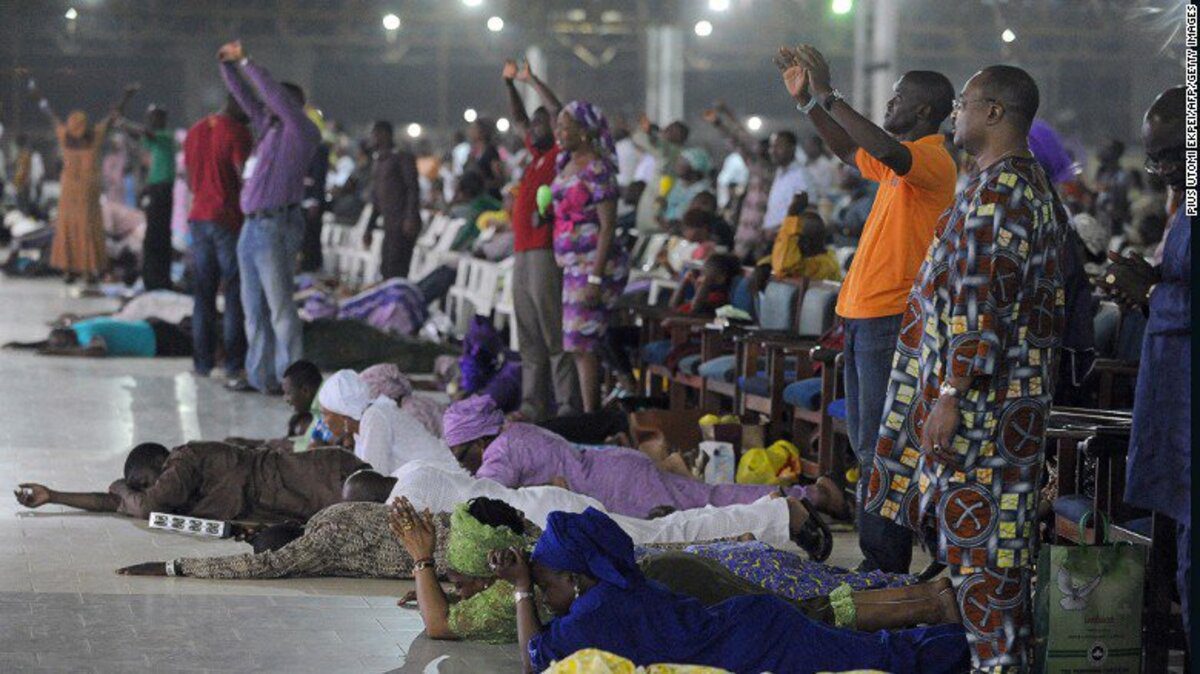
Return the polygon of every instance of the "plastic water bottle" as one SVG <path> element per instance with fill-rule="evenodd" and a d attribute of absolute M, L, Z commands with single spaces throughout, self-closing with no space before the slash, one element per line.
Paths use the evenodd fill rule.
<path fill-rule="evenodd" d="M 713 441 L 700 442 L 699 448 L 702 453 L 706 455 L 707 461 L 704 472 L 704 479 L 707 484 L 719 484 L 734 483 L 736 475 L 736 461 L 734 457 L 734 449 L 732 443 Z"/>

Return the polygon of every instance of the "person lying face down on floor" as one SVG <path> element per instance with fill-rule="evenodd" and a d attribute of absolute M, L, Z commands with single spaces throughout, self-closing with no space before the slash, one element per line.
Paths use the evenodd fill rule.
<path fill-rule="evenodd" d="M 323 509 L 302 525 L 287 523 L 271 526 L 248 537 L 256 552 L 205 558 L 187 558 L 139 564 L 117 571 L 129 575 L 166 575 L 166 564 L 171 564 L 175 575 L 203 578 L 242 579 L 318 576 L 412 578 L 414 560 L 388 531 L 388 503 L 403 498 L 417 508 L 431 510 L 438 544 L 432 552 L 439 575 L 445 573 L 444 555 L 450 514 L 459 504 L 481 497 L 502 501 L 522 511 L 538 527 L 555 509 L 576 512 L 602 505 L 591 498 L 555 487 L 510 489 L 489 480 L 476 480 L 458 469 L 417 460 L 407 464 L 389 477 L 370 470 L 361 470 L 348 477 L 342 489 L 343 502 Z M 677 511 L 651 521 L 615 515 L 614 519 L 639 545 L 660 545 L 734 539 L 748 534 L 768 545 L 788 548 L 794 540 L 809 548 L 819 548 L 824 542 L 807 527 L 808 511 L 794 498 L 774 498 L 748 504 Z"/>
<path fill-rule="evenodd" d="M 329 377 L 321 387 L 317 397 L 322 417 L 332 434 L 334 444 L 347 449 L 382 473 L 390 473 L 411 460 L 418 459 L 454 465 L 454 461 L 443 441 L 431 435 L 422 423 L 408 411 L 400 408 L 394 399 L 386 395 L 371 396 L 370 388 L 358 373 L 346 368 Z"/>
<path fill-rule="evenodd" d="M 446 443 L 461 466 L 476 477 L 490 479 L 512 488 L 554 484 L 597 499 L 612 513 L 644 518 L 655 507 L 670 506 L 678 510 L 752 502 L 780 490 L 772 485 L 708 484 L 683 475 L 661 471 L 648 455 L 630 448 L 607 447 L 584 451 L 551 432 L 533 425 L 518 422 L 508 423 L 493 401 L 484 395 L 458 401 L 448 409 L 443 421 Z M 786 495 L 797 497 L 810 508 L 844 517 L 845 500 L 830 479 L 826 478 L 810 486 L 795 486 L 785 490 Z"/>
<path fill-rule="evenodd" d="M 114 512 L 145 519 L 152 511 L 220 520 L 245 520 L 275 522 L 292 519 L 305 520 L 322 509 L 339 501 L 344 480 L 354 472 L 371 466 L 338 448 L 323 448 L 301 453 L 266 448 L 253 448 L 217 442 L 188 442 L 170 451 L 160 444 L 144 443 L 133 448 L 126 458 L 123 477 L 112 483 L 106 492 L 77 493 L 55 491 L 37 483 L 22 483 L 15 492 L 18 502 L 30 509 L 55 504 L 97 512 Z"/>
<path fill-rule="evenodd" d="M 872 634 L 825 625 L 778 597 L 767 595 L 734 596 L 709 606 L 649 580 L 636 560 L 633 543 L 606 514 L 590 509 L 581 514 L 552 513 L 528 560 L 525 551 L 517 546 L 490 552 L 487 568 L 514 588 L 519 646 L 525 672 L 537 672 L 583 648 L 598 648 L 629 659 L 639 666 L 662 662 L 713 666 L 735 672 L 882 670 L 899 674 L 964 672 L 968 667 L 968 650 L 963 626 L 952 624 Z M 544 603 L 556 617 L 544 626 L 539 617 L 538 603 Z M 534 600 L 534 582 L 541 594 L 541 602 Z"/>
<path fill-rule="evenodd" d="M 5 344 L 5 348 L 32 349 L 43 355 L 102 357 L 108 356 L 131 357 L 184 357 L 192 355 L 193 347 L 190 326 L 176 324 L 152 317 L 144 320 L 127 320 L 104 316 L 98 316 L 77 321 L 70 326 L 53 328 L 45 341 L 24 343 L 12 342 Z"/>

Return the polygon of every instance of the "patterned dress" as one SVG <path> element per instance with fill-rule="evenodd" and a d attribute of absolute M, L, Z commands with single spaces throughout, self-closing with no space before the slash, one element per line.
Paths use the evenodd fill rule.
<path fill-rule="evenodd" d="M 1007 158 L 984 170 L 964 188 L 953 207 L 944 214 L 909 299 L 897 345 L 866 508 L 918 531 L 937 530 L 937 559 L 951 566 L 977 668 L 998 672 L 1024 663 L 1027 635 L 1028 573 L 1032 563 L 1037 504 L 1055 355 L 1062 332 L 1065 301 L 1059 259 L 1067 222 L 1040 166 L 1032 158 Z M 950 367 L 954 376 L 971 376 L 973 384 L 960 403 L 960 423 L 950 449 L 957 459 L 951 466 L 921 452 L 922 427 Z"/>
<path fill-rule="evenodd" d="M 588 275 L 593 273 L 600 230 L 598 205 L 605 201 L 618 199 L 619 192 L 612 167 L 600 160 L 594 160 L 574 174 L 559 173 L 552 185 L 555 215 L 554 250 L 557 262 L 563 270 L 563 310 L 564 349 L 571 352 L 594 351 L 607 329 L 609 313 L 623 290 L 628 274 L 629 263 L 627 253 L 615 237 L 611 245 L 601 287 L 602 300 L 599 306 L 589 308 L 583 298 L 588 285 Z"/>

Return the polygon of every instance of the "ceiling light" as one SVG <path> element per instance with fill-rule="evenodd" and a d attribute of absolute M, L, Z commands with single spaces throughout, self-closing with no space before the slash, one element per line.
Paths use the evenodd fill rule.
<path fill-rule="evenodd" d="M 497 120 L 495 125 L 497 130 L 502 133 L 507 132 L 510 128 L 510 121 L 506 118 L 502 117 Z"/>
<path fill-rule="evenodd" d="M 758 116 L 751 116 L 746 120 L 746 124 L 747 128 L 751 131 L 757 131 L 761 129 L 763 124 L 763 120 Z"/>
<path fill-rule="evenodd" d="M 601 13 L 601 21 L 604 23 L 617 23 L 623 20 L 623 16 L 620 11 L 612 10 L 607 10 Z"/>
<path fill-rule="evenodd" d="M 466 122 L 471 123 L 475 122 L 478 116 L 477 111 L 473 108 L 467 108 L 463 113 L 463 117 Z"/>
<path fill-rule="evenodd" d="M 1015 33 L 1010 29 L 1005 29 L 1001 36 L 1003 42 L 1007 43 L 1011 43 L 1015 41 L 1016 37 Z"/>
<path fill-rule="evenodd" d="M 833 13 L 839 15 L 844 15 L 850 13 L 853 9 L 853 0 L 833 0 L 831 7 Z"/>
<path fill-rule="evenodd" d="M 503 19 L 498 16 L 492 16 L 487 21 L 487 27 L 490 32 L 499 32 L 503 30 L 505 24 Z"/>
<path fill-rule="evenodd" d="M 78 14 L 75 8 L 71 7 L 66 11 L 64 16 L 68 20 L 73 20 L 77 19 Z"/>
<path fill-rule="evenodd" d="M 574 22 L 584 22 L 587 18 L 587 14 L 586 10 L 579 8 L 578 8 L 567 11 L 566 16 L 567 20 Z"/>
<path fill-rule="evenodd" d="M 708 20 L 702 20 L 695 23 L 694 30 L 695 34 L 700 37 L 706 37 L 712 34 L 713 30 L 713 26 Z"/>
<path fill-rule="evenodd" d="M 708 0 L 708 6 L 711 11 L 720 12 L 727 11 L 730 7 L 730 0 Z"/>
<path fill-rule="evenodd" d="M 478 7 L 482 4 L 482 0 L 462 0 L 463 5 L 471 8 Z"/>
<path fill-rule="evenodd" d="M 401 26 L 401 21 L 400 17 L 393 13 L 387 13 L 382 19 L 382 24 L 385 29 L 391 31 L 398 30 Z"/>
<path fill-rule="evenodd" d="M 420 124 L 416 123 L 411 123 L 407 125 L 406 130 L 407 135 L 412 138 L 416 138 L 421 135 L 423 130 Z"/>

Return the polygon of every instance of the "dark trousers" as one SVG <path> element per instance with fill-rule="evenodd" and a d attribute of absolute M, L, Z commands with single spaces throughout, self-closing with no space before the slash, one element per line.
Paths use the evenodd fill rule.
<path fill-rule="evenodd" d="M 418 235 L 405 232 L 400 223 L 391 224 L 385 220 L 380 272 L 383 279 L 396 278 L 407 278 L 409 273 L 412 258 Z"/>
<path fill-rule="evenodd" d="M 901 315 L 875 318 L 845 320 L 845 339 L 844 356 L 848 430 L 851 444 L 859 460 L 858 509 L 859 543 L 864 559 L 860 568 L 865 571 L 878 570 L 895 573 L 908 573 L 912 558 L 913 532 L 905 527 L 878 515 L 865 513 L 863 506 L 872 471 L 879 430 L 884 412 L 893 357 L 900 329 Z"/>
<path fill-rule="evenodd" d="M 143 255 L 142 278 L 146 291 L 172 288 L 170 269 L 172 256 L 171 225 L 173 210 L 173 183 L 168 182 L 145 186 L 143 204 L 146 220 L 146 227 L 143 245 Z"/>
<path fill-rule="evenodd" d="M 537 424 L 541 427 L 557 434 L 572 443 L 587 445 L 604 445 L 609 438 L 620 433 L 629 433 L 629 416 L 623 409 L 606 409 L 596 412 L 550 418 Z"/>
<path fill-rule="evenodd" d="M 208 374 L 214 366 L 218 317 L 216 303 L 217 293 L 223 291 L 225 306 L 222 322 L 222 332 L 226 371 L 231 376 L 243 369 L 246 350 L 244 319 L 240 291 L 240 279 L 237 255 L 238 232 L 212 222 L 192 221 L 191 225 L 194 266 L 194 306 L 192 320 L 194 351 L 194 368 L 197 373 Z"/>
<path fill-rule="evenodd" d="M 421 292 L 427 305 L 444 300 L 456 280 L 457 268 L 448 266 L 439 266 L 417 282 L 417 287 Z"/>
<path fill-rule="evenodd" d="M 320 270 L 323 265 L 323 258 L 321 238 L 321 233 L 323 225 L 322 218 L 322 210 L 318 205 L 303 209 L 304 221 L 304 236 L 301 249 L 300 271 L 305 272 L 314 272 Z"/>

